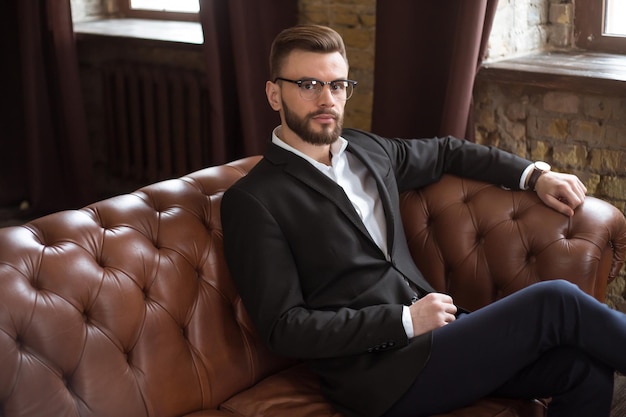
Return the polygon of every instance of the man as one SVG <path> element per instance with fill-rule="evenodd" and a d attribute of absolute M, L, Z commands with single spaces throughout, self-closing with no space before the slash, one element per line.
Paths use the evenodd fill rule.
<path fill-rule="evenodd" d="M 549 416 L 609 416 L 614 369 L 626 372 L 626 319 L 563 280 L 537 284 L 471 314 L 462 314 L 449 295 L 436 293 L 413 264 L 407 247 L 398 206 L 399 192 L 431 184 L 447 173 L 487 181 L 512 188 L 532 188 L 547 205 L 570 217 L 585 198 L 586 188 L 575 176 L 557 173 L 508 153 L 450 137 L 421 140 L 386 139 L 369 133 L 342 128 L 344 107 L 356 83 L 348 79 L 348 64 L 341 36 L 327 27 L 299 26 L 283 31 L 274 41 L 270 58 L 271 80 L 265 84 L 269 105 L 280 114 L 281 124 L 273 133 L 271 144 L 257 167 L 225 192 L 221 210 L 227 263 L 249 314 L 266 344 L 277 353 L 307 360 L 320 377 L 324 394 L 345 416 L 426 416 L 455 409 L 490 394 L 518 398 L 552 397 Z"/>

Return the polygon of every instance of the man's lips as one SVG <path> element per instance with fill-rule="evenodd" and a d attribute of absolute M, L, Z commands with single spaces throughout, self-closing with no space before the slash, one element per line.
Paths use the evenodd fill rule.
<path fill-rule="evenodd" d="M 312 119 L 313 119 L 320 122 L 327 123 L 335 120 L 336 116 L 333 114 L 328 113 L 324 113 L 322 114 L 318 114 L 312 117 Z"/>

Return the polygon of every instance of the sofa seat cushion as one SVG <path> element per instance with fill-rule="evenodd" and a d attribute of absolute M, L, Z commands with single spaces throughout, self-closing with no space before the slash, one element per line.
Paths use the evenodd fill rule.
<path fill-rule="evenodd" d="M 324 398 L 320 390 L 319 381 L 304 364 L 298 364 L 266 378 L 254 386 L 232 397 L 220 406 L 220 410 L 229 411 L 237 416 L 248 417 L 342 417 Z"/>
<path fill-rule="evenodd" d="M 220 406 L 220 410 L 229 412 L 239 417 L 342 417 L 324 398 L 320 391 L 319 381 L 305 365 L 299 364 L 268 377 L 249 389 L 242 392 L 232 397 Z M 470 406 L 446 414 L 442 414 L 435 417 L 517 417 L 524 416 L 543 417 L 545 413 L 545 405 L 538 401 L 501 399 L 497 398 L 485 398 Z"/>
<path fill-rule="evenodd" d="M 484 398 L 472 405 L 452 411 L 453 412 L 438 415 L 432 417 L 531 417 L 545 417 L 546 409 L 544 403 L 534 400 L 519 400 L 496 398 L 489 398 Z"/>

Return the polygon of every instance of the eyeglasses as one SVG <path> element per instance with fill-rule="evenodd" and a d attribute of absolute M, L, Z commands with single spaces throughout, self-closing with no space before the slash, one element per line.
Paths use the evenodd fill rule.
<path fill-rule="evenodd" d="M 329 85 L 331 94 L 336 98 L 344 101 L 349 99 L 352 95 L 357 82 L 353 80 L 342 80 L 326 81 L 326 82 L 314 79 L 310 79 L 292 80 L 280 77 L 276 77 L 274 83 L 279 80 L 296 84 L 299 88 L 299 93 L 302 99 L 309 101 L 314 100 L 320 97 L 325 85 Z"/>

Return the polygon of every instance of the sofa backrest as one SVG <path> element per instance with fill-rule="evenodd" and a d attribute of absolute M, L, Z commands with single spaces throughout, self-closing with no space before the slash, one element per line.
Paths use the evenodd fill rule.
<path fill-rule="evenodd" d="M 438 182 L 420 190 L 406 192 L 402 195 L 401 208 L 403 223 L 410 250 L 418 267 L 436 289 L 451 294 L 458 305 L 474 310 L 536 282 L 552 279 L 566 279 L 577 284 L 581 289 L 600 300 L 604 300 L 608 283 L 618 276 L 623 266 L 626 249 L 626 219 L 617 208 L 605 201 L 589 196 L 571 219 L 544 205 L 534 192 L 506 190 L 497 186 L 447 175 Z"/>
<path fill-rule="evenodd" d="M 252 385 L 265 375 L 285 366 L 286 362 L 269 354 L 257 338 L 231 281 L 223 258 L 219 209 L 222 192 L 251 168 L 259 158 L 250 158 L 228 165 L 209 168 L 183 178 L 153 184 L 133 193 L 101 201 L 82 209 L 62 212 L 38 219 L 26 225 L 0 230 L 0 411 L 5 417 L 20 416 L 178 416 L 197 410 L 215 408 L 232 395 Z"/>

